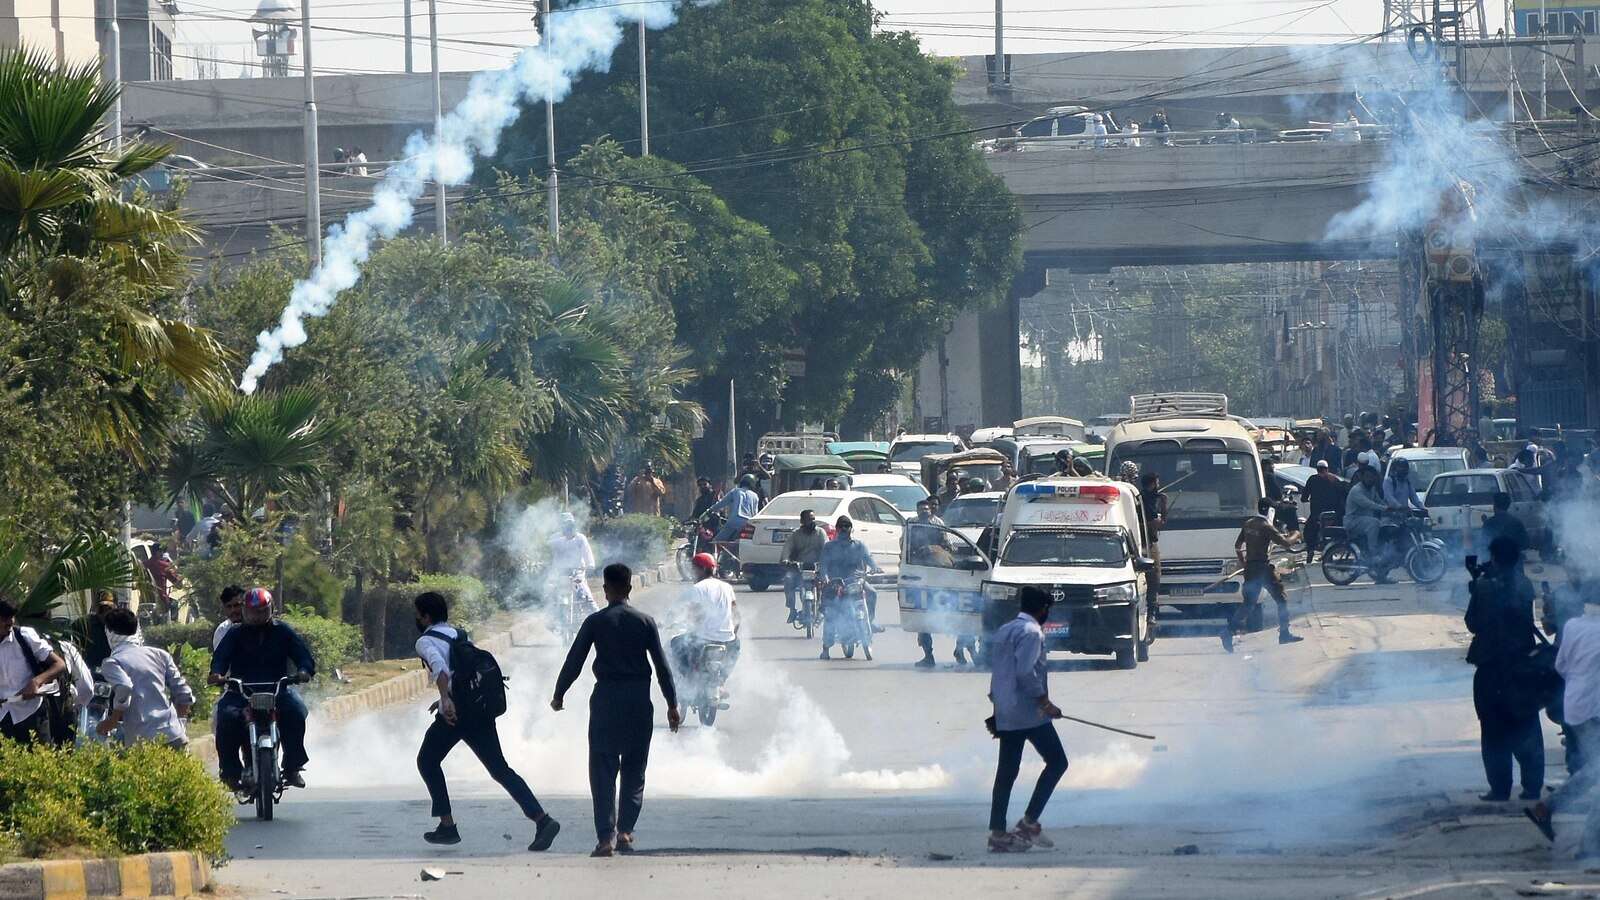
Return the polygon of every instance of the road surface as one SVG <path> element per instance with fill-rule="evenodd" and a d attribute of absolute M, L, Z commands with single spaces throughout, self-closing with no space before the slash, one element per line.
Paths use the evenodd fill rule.
<path fill-rule="evenodd" d="M 560 651 L 536 625 L 518 635 L 525 645 L 501 661 L 512 677 L 512 707 L 501 723 L 508 757 L 564 827 L 551 853 L 526 853 L 532 830 L 462 746 L 447 764 L 464 842 L 450 849 L 427 846 L 419 835 L 434 824 L 413 761 L 428 716 L 421 701 L 330 730 L 313 720 L 309 790 L 291 792 L 272 823 L 243 819 L 228 840 L 233 860 L 217 873 L 231 896 L 313 898 L 574 896 L 578 895 L 908 897 L 920 892 L 1089 897 L 1515 896 L 1547 881 L 1600 888 L 1571 858 L 1572 826 L 1552 850 L 1512 805 L 1486 805 L 1464 647 L 1464 584 L 1331 587 L 1317 579 L 1294 590 L 1290 606 L 1304 643 L 1280 647 L 1272 629 L 1242 638 L 1230 656 L 1215 638 L 1163 637 L 1137 671 L 1121 671 L 1094 657 L 1059 657 L 1051 693 L 1067 713 L 1157 735 L 1147 743 L 1063 722 L 1071 768 L 1042 820 L 1058 848 L 1002 857 L 985 853 L 988 794 L 996 744 L 985 735 L 987 675 L 951 666 L 950 639 L 939 639 L 940 669 L 915 670 L 915 637 L 896 630 L 893 593 L 885 593 L 876 662 L 816 659 L 818 647 L 784 625 L 782 594 L 738 592 L 749 638 L 733 684 L 731 707 L 711 730 L 691 724 L 670 735 L 659 696 L 646 803 L 634 858 L 589 859 L 594 837 L 585 772 L 587 673 L 558 714 L 547 706 Z M 659 615 L 679 588 L 670 584 L 640 593 L 639 605 Z M 1013 797 L 1012 820 L 1018 817 L 1039 765 L 1029 760 Z M 1546 726 L 1550 778 L 1563 778 L 1559 737 Z M 421 881 L 424 866 L 446 870 L 443 882 Z"/>

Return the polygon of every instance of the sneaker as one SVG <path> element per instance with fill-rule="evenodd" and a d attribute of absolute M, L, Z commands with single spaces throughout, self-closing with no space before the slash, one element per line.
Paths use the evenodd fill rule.
<path fill-rule="evenodd" d="M 590 854 L 590 858 L 608 858 L 613 856 L 614 852 L 614 846 L 609 842 L 601 840 Z"/>
<path fill-rule="evenodd" d="M 1052 850 L 1055 846 L 1054 842 L 1044 835 L 1041 825 L 1037 822 L 1030 824 L 1025 818 L 1017 823 L 1014 834 L 1030 843 L 1031 845 Z"/>
<path fill-rule="evenodd" d="M 535 837 L 528 849 L 534 852 L 541 852 L 549 849 L 560 830 L 561 826 L 553 817 L 547 815 L 537 826 Z"/>
<path fill-rule="evenodd" d="M 828 648 L 824 647 L 820 654 L 818 658 L 821 660 L 827 660 L 831 659 Z"/>
<path fill-rule="evenodd" d="M 302 789 L 306 787 L 306 783 L 299 769 L 282 772 L 282 780 L 285 785 Z"/>
<path fill-rule="evenodd" d="M 927 669 L 935 667 L 936 663 L 932 656 L 926 656 L 914 663 L 914 667 Z"/>
<path fill-rule="evenodd" d="M 786 624 L 794 624 L 797 620 L 797 612 L 791 608 L 788 612 Z"/>
<path fill-rule="evenodd" d="M 1027 840 L 1012 832 L 998 835 L 991 833 L 988 839 L 988 850 L 992 853 L 1018 853 L 1025 852 L 1030 849 L 1031 845 Z"/>
<path fill-rule="evenodd" d="M 1280 645 L 1300 642 L 1305 639 L 1301 636 L 1295 635 L 1286 631 L 1280 633 L 1278 640 Z"/>
<path fill-rule="evenodd" d="M 440 824 L 435 830 L 424 833 L 423 838 L 427 843 L 441 845 L 450 845 L 459 844 L 461 840 L 457 826 L 453 824 L 449 825 Z"/>

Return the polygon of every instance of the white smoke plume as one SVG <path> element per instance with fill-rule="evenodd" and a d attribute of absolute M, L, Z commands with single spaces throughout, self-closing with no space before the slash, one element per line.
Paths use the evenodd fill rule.
<path fill-rule="evenodd" d="M 432 180 L 456 187 L 472 177 L 475 157 L 495 153 L 501 133 L 518 117 L 521 103 L 564 100 L 583 71 L 605 71 L 629 24 L 641 21 L 649 28 L 664 28 L 675 20 L 679 0 L 619 3 L 614 0 L 590 0 L 555 12 L 546 24 L 546 40 L 521 52 L 508 68 L 476 75 L 464 100 L 443 118 L 436 135 L 414 134 L 408 139 L 401 161 L 388 169 L 374 191 L 372 204 L 330 227 L 322 243 L 322 262 L 307 278 L 296 283 L 276 328 L 258 334 L 258 345 L 240 382 L 240 390 L 250 394 L 270 367 L 282 359 L 284 351 L 306 342 L 305 319 L 326 316 L 340 293 L 356 284 L 375 240 L 392 238 L 412 222 L 416 202 Z"/>

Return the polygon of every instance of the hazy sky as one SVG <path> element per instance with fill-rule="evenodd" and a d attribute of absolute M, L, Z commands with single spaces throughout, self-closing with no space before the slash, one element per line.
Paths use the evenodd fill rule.
<path fill-rule="evenodd" d="M 1381 29 L 1382 4 L 1375 0 L 1243 0 L 1219 3 L 1202 0 L 1006 0 L 1007 52 L 1016 53 L 1295 42 L 1334 42 Z M 317 23 L 313 57 L 319 71 L 400 71 L 403 66 L 403 0 L 311 0 Z M 501 66 L 522 46 L 535 40 L 531 12 L 536 0 L 439 0 L 441 43 L 442 69 L 459 71 Z M 916 31 L 931 51 L 943 54 L 971 54 L 993 52 L 994 0 L 876 0 L 887 28 Z M 178 55 L 221 59 L 222 76 L 238 76 L 240 60 L 254 59 L 247 18 L 255 11 L 257 0 L 177 0 L 181 10 Z M 415 30 L 420 37 L 427 35 L 426 3 L 414 0 Z M 414 49 L 416 70 L 428 69 L 427 41 L 418 39 Z M 179 58 L 176 69 L 185 77 L 194 77 L 196 60 Z"/>

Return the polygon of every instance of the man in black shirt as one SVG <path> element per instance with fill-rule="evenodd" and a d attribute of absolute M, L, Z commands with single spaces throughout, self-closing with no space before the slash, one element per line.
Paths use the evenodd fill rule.
<path fill-rule="evenodd" d="M 1493 499 L 1493 515 L 1484 520 L 1481 531 L 1485 546 L 1498 537 L 1507 537 L 1517 545 L 1519 555 L 1529 547 L 1529 535 L 1524 524 L 1510 513 L 1511 498 L 1508 492 L 1495 492 Z"/>
<path fill-rule="evenodd" d="M 1319 458 L 1316 462 L 1316 473 L 1306 481 L 1305 496 L 1309 504 L 1309 516 L 1305 530 L 1306 563 L 1310 566 L 1321 543 L 1321 515 L 1326 512 L 1336 512 L 1335 523 L 1342 514 L 1345 496 L 1348 486 L 1335 475 L 1328 460 Z"/>
<path fill-rule="evenodd" d="M 673 681 L 655 620 L 628 604 L 634 573 L 624 564 L 611 564 L 603 570 L 603 587 L 608 607 L 589 616 L 580 627 L 557 680 L 551 707 L 557 711 L 563 710 L 564 697 L 579 675 L 592 646 L 596 652 L 593 668 L 596 683 L 590 702 L 589 745 L 589 770 L 598 842 L 591 856 L 610 857 L 614 850 L 626 853 L 633 851 L 633 831 L 642 807 L 645 775 L 654 721 L 649 692 L 652 666 L 668 705 L 668 725 L 675 733 L 682 722 Z M 621 782 L 620 810 L 617 795 L 619 773 Z"/>
<path fill-rule="evenodd" d="M 1534 589 L 1521 570 L 1520 550 L 1512 540 L 1500 536 L 1488 545 L 1492 561 L 1472 582 L 1464 624 L 1473 635 L 1465 660 L 1476 668 L 1473 684 L 1474 707 L 1480 722 L 1481 755 L 1490 790 L 1479 799 L 1502 803 L 1510 798 L 1513 758 L 1519 764 L 1523 800 L 1538 800 L 1542 793 L 1544 774 L 1544 747 L 1538 709 L 1527 706 L 1513 691 L 1514 667 L 1534 650 Z"/>

